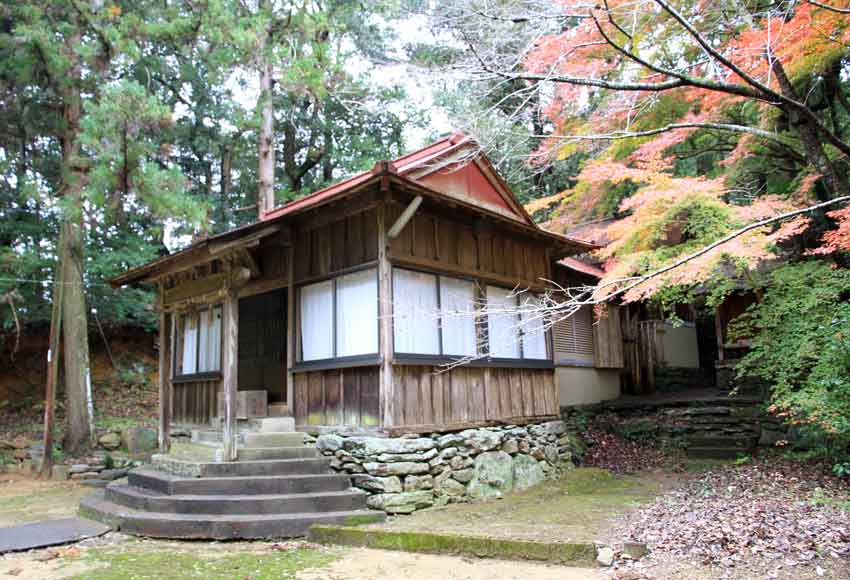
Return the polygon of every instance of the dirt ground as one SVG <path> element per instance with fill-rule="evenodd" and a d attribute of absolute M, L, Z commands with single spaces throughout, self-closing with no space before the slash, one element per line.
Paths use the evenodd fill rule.
<path fill-rule="evenodd" d="M 0 474 L 0 528 L 30 522 L 67 517 L 75 515 L 80 499 L 93 492 L 92 488 L 86 487 L 71 481 L 64 482 L 44 481 L 16 474 Z"/>

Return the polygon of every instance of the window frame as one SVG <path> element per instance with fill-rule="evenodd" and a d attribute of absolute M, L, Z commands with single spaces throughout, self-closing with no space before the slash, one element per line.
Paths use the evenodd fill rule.
<path fill-rule="evenodd" d="M 224 327 L 223 303 L 213 303 L 194 310 L 177 313 L 172 316 L 171 343 L 171 382 L 176 383 L 221 379 L 222 375 Z M 178 336 L 178 332 L 182 332 L 184 327 L 182 325 L 188 316 L 195 317 L 198 325 L 195 349 L 195 368 L 199 368 L 201 346 L 200 342 L 200 322 L 202 313 L 212 313 L 218 308 L 222 313 L 222 322 L 219 334 L 219 351 L 218 370 L 210 371 L 197 371 L 193 373 L 178 373 L 178 341 L 185 341 L 184 336 Z"/>
<path fill-rule="evenodd" d="M 378 365 L 380 361 L 380 289 L 378 268 L 376 262 L 369 262 L 354 267 L 345 269 L 322 276 L 306 279 L 294 285 L 293 290 L 295 303 L 293 327 L 294 333 L 294 348 L 293 365 L 288 370 L 293 372 Z M 374 269 L 376 317 L 375 322 L 377 343 L 375 352 L 348 356 L 337 356 L 338 348 L 338 330 L 337 315 L 338 293 L 338 279 L 348 275 Z M 331 292 L 332 312 L 331 316 L 333 357 L 303 361 L 302 339 L 301 291 L 304 287 L 325 282 L 332 281 Z"/>
<path fill-rule="evenodd" d="M 395 350 L 395 323 L 393 327 L 393 363 L 403 365 L 432 364 L 436 365 L 464 361 L 464 365 L 472 368 L 479 367 L 512 368 L 555 368 L 551 329 L 545 330 L 545 338 L 547 358 L 523 358 L 523 332 L 520 326 L 517 333 L 518 346 L 520 354 L 520 358 L 482 356 L 482 345 L 478 329 L 482 325 L 489 338 L 489 321 L 486 314 L 478 312 L 476 316 L 475 327 L 475 358 L 467 360 L 470 355 L 450 355 L 442 354 L 444 347 L 442 316 L 438 319 L 438 338 L 441 354 L 424 354 L 399 352 Z M 447 273 L 420 267 L 412 267 L 402 264 L 391 264 L 391 279 L 393 291 L 393 312 L 395 308 L 394 273 L 396 269 L 432 275 L 436 277 L 437 309 L 442 310 L 441 278 L 445 277 L 472 283 L 476 300 L 486 299 L 486 287 L 490 286 L 504 290 L 513 290 L 505 286 L 491 283 L 484 279 Z M 518 311 L 516 316 L 519 323 L 522 314 Z"/>

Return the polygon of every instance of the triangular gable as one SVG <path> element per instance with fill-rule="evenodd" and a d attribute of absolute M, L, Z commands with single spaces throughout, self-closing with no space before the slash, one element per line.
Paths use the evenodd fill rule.
<path fill-rule="evenodd" d="M 440 141 L 431 146 L 395 161 L 400 173 L 438 191 L 465 201 L 476 203 L 527 224 L 534 223 L 496 170 L 474 142 L 463 134 L 456 134 L 451 137 Z"/>

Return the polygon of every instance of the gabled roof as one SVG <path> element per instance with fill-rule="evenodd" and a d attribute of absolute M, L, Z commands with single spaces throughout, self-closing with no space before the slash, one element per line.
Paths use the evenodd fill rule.
<path fill-rule="evenodd" d="M 567 257 L 558 261 L 557 264 L 568 269 L 599 279 L 603 278 L 606 275 L 604 270 L 592 264 L 573 257 Z"/>
<path fill-rule="evenodd" d="M 171 267 L 177 260 L 201 257 L 215 244 L 220 244 L 250 235 L 262 235 L 262 230 L 287 218 L 329 203 L 384 180 L 390 181 L 435 200 L 448 200 L 463 208 L 483 214 L 523 231 L 527 234 L 547 240 L 567 253 L 582 253 L 598 248 L 594 244 L 548 231 L 539 227 L 525 211 L 510 189 L 474 141 L 463 134 L 456 133 L 392 161 L 379 161 L 368 171 L 363 172 L 263 213 L 260 221 L 228 231 L 195 243 L 182 250 L 130 270 L 110 280 L 114 287 L 143 281 L 155 277 L 162 268 Z"/>
<path fill-rule="evenodd" d="M 448 196 L 471 202 L 529 225 L 535 225 L 532 219 L 517 200 L 511 190 L 473 140 L 462 133 L 454 133 L 420 149 L 397 158 L 389 163 L 393 172 L 427 186 Z M 261 220 L 268 221 L 302 210 L 340 195 L 365 182 L 375 175 L 378 164 L 373 168 L 264 213 Z"/>

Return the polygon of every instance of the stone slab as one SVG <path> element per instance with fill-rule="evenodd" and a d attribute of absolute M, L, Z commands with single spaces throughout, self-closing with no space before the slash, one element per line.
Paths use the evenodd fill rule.
<path fill-rule="evenodd" d="M 0 529 L 0 554 L 34 549 L 72 543 L 85 539 L 102 535 L 111 530 L 110 526 L 90 520 L 81 518 L 66 518 L 25 524 Z"/>

